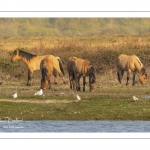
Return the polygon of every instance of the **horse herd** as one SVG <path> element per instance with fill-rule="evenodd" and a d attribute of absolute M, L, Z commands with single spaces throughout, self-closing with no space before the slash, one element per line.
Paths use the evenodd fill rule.
<path fill-rule="evenodd" d="M 30 86 L 31 84 L 31 80 L 33 76 L 33 72 L 36 70 L 40 70 L 42 75 L 41 80 L 41 84 L 40 88 L 43 89 L 51 88 L 51 76 L 54 76 L 54 83 L 57 84 L 57 72 L 62 79 L 64 84 L 66 84 L 64 70 L 62 64 L 61 59 L 52 55 L 37 55 L 26 52 L 19 49 L 15 49 L 13 53 L 11 60 L 13 62 L 18 60 L 22 60 L 27 66 L 28 70 L 28 78 L 27 85 Z M 96 81 L 95 71 L 94 67 L 90 62 L 89 60 L 86 60 L 72 56 L 68 58 L 67 63 L 67 70 L 69 75 L 70 87 L 70 88 L 75 90 L 80 91 L 80 78 L 83 77 L 83 91 L 85 91 L 86 78 L 88 75 L 89 79 L 89 88 L 90 92 L 93 92 Z M 121 84 L 121 81 L 123 77 L 125 71 L 127 71 L 127 80 L 126 85 L 128 85 L 128 83 L 130 76 L 131 72 L 133 72 L 133 86 L 135 83 L 135 75 L 138 71 L 140 75 L 139 80 L 141 84 L 145 84 L 147 80 L 147 75 L 146 70 L 138 57 L 135 55 L 127 56 L 129 55 L 120 54 L 116 61 L 117 73 L 118 80 Z"/>

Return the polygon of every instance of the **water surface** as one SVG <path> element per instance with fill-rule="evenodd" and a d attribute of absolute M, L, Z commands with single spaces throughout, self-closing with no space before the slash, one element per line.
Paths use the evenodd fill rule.
<path fill-rule="evenodd" d="M 6 121 L 0 121 L 0 132 L 43 132 L 61 132 L 59 133 L 66 132 L 70 133 L 75 132 L 94 132 L 92 133 L 113 132 L 150 132 L 150 121 L 24 121 L 14 120 L 10 121 L 4 120 Z"/>

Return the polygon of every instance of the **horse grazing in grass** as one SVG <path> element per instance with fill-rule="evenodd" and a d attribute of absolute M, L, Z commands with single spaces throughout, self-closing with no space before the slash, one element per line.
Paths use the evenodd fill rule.
<path fill-rule="evenodd" d="M 51 55 L 52 56 L 49 56 L 41 60 L 40 67 L 41 72 L 42 76 L 41 81 L 41 89 L 45 89 L 49 88 L 49 89 L 51 88 L 51 84 L 50 79 L 53 73 L 54 68 L 55 69 L 63 80 L 64 85 L 67 82 L 64 79 L 64 71 L 62 66 L 60 62 L 57 58 Z"/>
<path fill-rule="evenodd" d="M 67 64 L 67 68 L 69 75 L 70 84 L 70 88 L 72 88 L 72 84 L 73 82 L 73 86 L 74 90 L 76 88 L 77 91 L 80 91 L 80 79 L 83 75 L 83 91 L 85 91 L 86 77 L 87 76 L 89 76 L 89 82 L 90 92 L 93 92 L 94 90 L 94 86 L 96 81 L 95 72 L 94 68 L 88 60 L 81 59 L 76 57 L 69 57 Z"/>
<path fill-rule="evenodd" d="M 33 72 L 36 70 L 40 70 L 40 63 L 42 59 L 48 56 L 51 56 L 49 55 L 42 55 L 40 56 L 33 54 L 17 49 L 15 50 L 14 50 L 11 60 L 11 62 L 18 61 L 16 60 L 21 60 L 25 63 L 28 68 L 28 78 L 27 85 L 30 86 L 31 84 L 31 80 L 33 76 Z M 57 80 L 56 79 L 57 75 L 55 71 L 53 72 L 54 78 L 54 83 L 57 84 Z M 58 56 L 57 59 L 60 59 Z"/>
<path fill-rule="evenodd" d="M 116 62 L 117 70 L 118 81 L 121 83 L 122 77 L 123 79 L 124 71 L 127 71 L 127 80 L 126 85 L 128 85 L 129 77 L 130 79 L 131 72 L 133 72 L 133 81 L 132 85 L 135 85 L 135 76 L 136 72 L 139 72 L 140 75 L 139 80 L 141 84 L 145 84 L 147 81 L 147 74 L 145 69 L 139 58 L 135 55 L 127 56 L 129 55 L 120 54 L 122 55 L 119 55 Z"/>

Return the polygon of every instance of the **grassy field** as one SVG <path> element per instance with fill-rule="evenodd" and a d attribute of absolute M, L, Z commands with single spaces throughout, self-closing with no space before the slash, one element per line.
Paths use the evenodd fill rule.
<path fill-rule="evenodd" d="M 116 74 L 115 61 L 116 57 L 121 53 L 132 54 L 136 54 L 141 60 L 146 67 L 147 72 L 149 77 L 149 67 L 150 59 L 149 55 L 150 39 L 150 35 L 134 36 L 129 36 L 125 35 L 119 36 L 116 35 L 112 36 L 103 36 L 96 35 L 92 36 L 60 37 L 44 37 L 12 38 L 1 38 L 0 43 L 1 56 L 0 57 L 0 119 L 3 120 L 8 116 L 12 119 L 35 120 L 150 120 L 150 99 L 146 99 L 145 96 L 150 94 L 150 81 L 145 85 L 141 85 L 138 81 L 138 73 L 136 76 L 136 84 L 133 88 L 132 84 L 132 78 L 130 79 L 129 86 L 125 86 L 126 78 L 126 73 L 121 85 L 118 83 Z M 69 89 L 69 80 L 67 84 L 63 84 L 61 78 L 58 79 L 59 83 L 58 85 L 52 84 L 52 89 L 44 91 L 44 96 L 34 96 L 34 93 L 39 90 L 41 74 L 38 71 L 34 73 L 33 82 L 33 86 L 26 86 L 27 78 L 27 67 L 21 62 L 15 62 L 13 65 L 10 61 L 13 50 L 18 47 L 25 48 L 26 51 L 40 55 L 45 54 L 53 54 L 61 57 L 66 74 L 65 76 L 68 81 L 68 74 L 66 70 L 66 62 L 68 57 L 72 55 L 89 59 L 95 67 L 96 71 L 96 81 L 95 90 L 93 93 L 89 92 L 88 82 L 86 88 L 86 92 L 80 91 L 81 92 L 74 91 Z M 12 99 L 11 96 L 14 92 L 18 93 L 18 99 Z M 133 101 L 132 98 L 133 94 L 140 99 L 137 101 Z M 76 100 L 76 94 L 78 94 L 82 97 L 80 101 Z"/>

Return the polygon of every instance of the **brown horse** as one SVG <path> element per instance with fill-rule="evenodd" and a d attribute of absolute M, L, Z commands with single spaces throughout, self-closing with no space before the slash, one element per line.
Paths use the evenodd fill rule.
<path fill-rule="evenodd" d="M 75 90 L 75 87 L 77 91 L 80 91 L 80 79 L 83 75 L 83 91 L 85 91 L 86 77 L 87 76 L 89 76 L 89 82 L 90 92 L 93 92 L 94 90 L 94 86 L 96 81 L 94 68 L 88 60 L 81 59 L 76 57 L 69 57 L 67 64 L 67 67 L 69 75 L 70 84 L 70 88 L 72 88 L 72 84 L 73 82 L 73 87 Z"/>
<path fill-rule="evenodd" d="M 31 84 L 31 80 L 33 76 L 33 72 L 36 70 L 40 70 L 40 63 L 42 59 L 48 56 L 51 56 L 49 55 L 42 55 L 40 56 L 33 54 L 17 49 L 15 50 L 14 50 L 11 60 L 11 62 L 18 61 L 16 60 L 21 60 L 25 63 L 28 68 L 28 78 L 27 85 L 30 86 Z M 55 71 L 53 72 L 54 78 L 54 83 L 57 84 L 56 76 L 57 76 L 56 72 Z M 60 58 L 58 57 L 57 57 L 58 59 Z"/>
<path fill-rule="evenodd" d="M 119 55 L 116 62 L 117 70 L 118 81 L 121 83 L 122 77 L 123 79 L 124 71 L 127 71 L 127 80 L 126 85 L 128 85 L 128 83 L 130 76 L 131 72 L 133 72 L 133 81 L 132 85 L 135 85 L 135 75 L 137 71 L 138 71 L 140 75 L 139 80 L 141 84 L 145 84 L 147 81 L 147 74 L 145 69 L 139 58 L 135 55 L 127 56 L 129 55 L 120 54 L 122 55 Z"/>
<path fill-rule="evenodd" d="M 52 56 L 49 56 L 41 60 L 40 67 L 41 72 L 42 76 L 41 81 L 41 89 L 45 89 L 49 88 L 49 89 L 51 88 L 51 84 L 50 79 L 53 73 L 54 68 L 58 73 L 62 79 L 64 84 L 67 82 L 64 79 L 64 73 L 63 68 L 60 62 L 60 60 L 58 61 L 59 60 L 55 57 L 51 55 Z"/>

